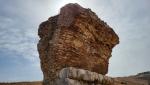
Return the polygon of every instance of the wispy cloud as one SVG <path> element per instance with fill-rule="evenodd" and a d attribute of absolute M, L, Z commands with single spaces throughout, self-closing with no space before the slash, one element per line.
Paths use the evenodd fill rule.
<path fill-rule="evenodd" d="M 20 53 L 24 58 L 33 59 L 33 57 L 38 56 L 37 54 L 36 47 L 37 40 L 36 37 L 38 36 L 34 35 L 30 35 L 30 31 L 31 32 L 34 34 L 36 33 L 32 32 L 33 31 L 29 29 L 32 29 L 27 26 L 24 26 L 21 20 L 18 20 L 14 18 L 2 17 L 0 21 L 0 25 L 1 23 L 0 28 L 1 28 L 0 35 L 1 36 L 0 39 L 1 39 L 0 44 L 0 48 L 3 49 L 3 48 L 14 51 L 17 53 Z M 34 54 L 31 54 L 32 53 Z"/>
<path fill-rule="evenodd" d="M 37 80 L 42 79 L 41 71 L 40 68 L 40 64 L 39 60 L 38 55 L 36 44 L 37 44 L 38 40 L 37 32 L 38 26 L 43 18 L 43 15 L 40 16 L 42 17 L 37 18 L 38 14 L 34 14 L 35 11 L 32 10 L 36 8 L 30 9 L 30 10 L 28 9 L 33 7 L 31 5 L 26 7 L 24 4 L 24 2 L 18 0 L 14 0 L 13 2 L 8 0 L 4 1 L 2 0 L 0 5 L 0 63 L 1 61 L 0 67 L 4 68 L 2 69 L 4 70 L 0 70 L 0 76 L 1 74 L 4 79 L 1 79 L 0 77 L 0 81 L 16 81 L 30 80 Z M 8 74 L 7 70 L 10 70 L 11 72 L 12 73 Z M 32 77 L 28 78 L 27 75 L 29 76 L 30 73 Z M 16 75 L 16 80 L 15 80 L 14 76 Z M 26 6 L 29 2 L 29 0 L 28 0 L 28 3 L 26 3 Z M 18 69 L 23 69 L 21 70 L 16 70 Z M 36 73 L 40 75 L 35 75 Z M 22 75 L 20 78 L 19 75 Z"/>
<path fill-rule="evenodd" d="M 130 0 L 123 1 L 117 0 L 118 1 L 111 0 L 111 4 L 114 9 L 112 13 L 111 12 L 108 14 L 110 18 L 106 18 L 106 20 L 115 30 L 118 34 L 120 38 L 120 44 L 115 48 L 113 52 L 113 56 L 110 61 L 109 75 L 116 76 L 124 76 L 131 75 L 135 74 L 139 72 L 150 70 L 150 64 L 148 60 L 150 59 L 148 50 L 150 50 L 150 39 L 149 35 L 150 31 L 149 27 L 150 27 L 149 23 L 150 21 L 149 1 L 147 0 L 134 0 L 130 1 Z"/>

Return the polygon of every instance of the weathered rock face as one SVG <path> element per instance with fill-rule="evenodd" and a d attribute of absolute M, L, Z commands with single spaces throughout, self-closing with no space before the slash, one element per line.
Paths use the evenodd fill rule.
<path fill-rule="evenodd" d="M 52 81 L 56 80 L 57 75 L 62 68 L 69 67 L 73 67 L 80 68 L 94 72 L 96 72 L 102 74 L 106 74 L 108 70 L 108 65 L 109 59 L 111 56 L 112 49 L 115 45 L 119 43 L 119 39 L 118 37 L 111 27 L 110 27 L 103 21 L 99 19 L 95 13 L 94 13 L 89 9 L 82 8 L 82 7 L 77 4 L 68 4 L 62 8 L 61 9 L 60 14 L 53 17 L 51 17 L 46 21 L 42 23 L 39 27 L 38 34 L 40 38 L 40 40 L 38 44 L 38 51 L 40 56 L 41 62 L 41 66 L 44 76 L 44 84 L 47 85 L 52 85 Z"/>
<path fill-rule="evenodd" d="M 105 76 L 101 74 L 99 74 L 95 72 L 87 71 L 89 70 L 78 69 L 71 67 L 67 67 L 69 68 L 63 68 L 60 72 L 56 81 L 57 85 L 113 85 L 115 84 L 115 80 L 112 78 Z"/>

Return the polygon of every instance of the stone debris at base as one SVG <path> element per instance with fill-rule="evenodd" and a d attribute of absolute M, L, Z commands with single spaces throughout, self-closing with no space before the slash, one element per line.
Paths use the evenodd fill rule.
<path fill-rule="evenodd" d="M 67 67 L 69 68 L 64 68 L 59 72 L 57 82 L 58 85 L 114 85 L 114 79 L 110 77 L 105 76 L 101 74 L 95 73 L 97 72 L 92 72 L 87 70 L 79 69 L 77 69 L 73 67 Z"/>

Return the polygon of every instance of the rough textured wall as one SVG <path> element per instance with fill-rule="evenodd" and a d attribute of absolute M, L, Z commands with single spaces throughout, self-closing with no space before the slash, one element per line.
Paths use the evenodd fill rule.
<path fill-rule="evenodd" d="M 38 50 L 41 61 L 41 66 L 44 76 L 44 85 L 52 85 L 53 81 L 56 79 L 57 75 L 62 68 L 69 67 L 73 67 L 80 68 L 105 75 L 108 71 L 109 58 L 111 57 L 112 48 L 117 44 L 119 43 L 119 39 L 118 37 L 111 27 L 110 27 L 103 21 L 98 18 L 96 14 L 89 9 L 86 9 L 82 7 L 77 4 L 68 4 L 61 8 L 60 13 L 61 14 L 51 17 L 46 21 L 42 23 L 39 27 L 38 34 L 40 38 L 38 45 Z"/>

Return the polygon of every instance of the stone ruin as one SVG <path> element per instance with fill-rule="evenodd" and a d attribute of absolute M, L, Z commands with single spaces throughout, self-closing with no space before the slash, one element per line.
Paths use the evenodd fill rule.
<path fill-rule="evenodd" d="M 111 78 L 104 75 L 108 72 L 109 59 L 111 56 L 112 49 L 115 45 L 119 43 L 119 38 L 112 28 L 105 23 L 107 22 L 102 21 L 96 14 L 89 9 L 84 8 L 77 4 L 68 4 L 61 8 L 61 9 L 59 14 L 55 16 L 51 17 L 46 21 L 41 23 L 38 30 L 38 34 L 40 38 L 38 45 L 38 50 L 41 62 L 41 67 L 44 76 L 43 85 L 113 85 L 115 81 Z"/>

